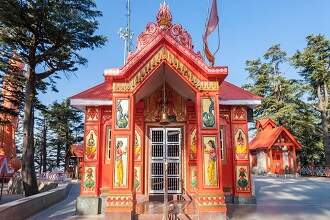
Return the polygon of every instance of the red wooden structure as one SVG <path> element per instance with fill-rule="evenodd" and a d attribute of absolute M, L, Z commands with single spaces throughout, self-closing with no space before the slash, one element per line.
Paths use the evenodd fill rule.
<path fill-rule="evenodd" d="M 78 213 L 85 213 L 85 203 L 102 206 L 102 210 L 115 219 L 119 212 L 121 219 L 129 218 L 137 202 L 149 200 L 152 196 L 164 194 L 164 161 L 168 161 L 168 193 L 173 194 L 190 195 L 200 211 L 202 219 L 207 219 L 210 212 L 213 216 L 225 214 L 226 210 L 225 199 L 230 202 L 249 202 L 252 198 L 252 190 L 248 146 L 247 114 L 249 109 L 260 103 L 260 98 L 228 82 L 224 81 L 228 73 L 228 68 L 223 66 L 211 67 L 206 64 L 199 53 L 194 51 L 190 34 L 179 24 L 172 24 L 172 16 L 167 5 L 163 4 L 158 13 L 156 22 L 147 24 L 146 30 L 138 36 L 137 49 L 129 55 L 127 63 L 123 67 L 105 70 L 103 83 L 71 97 L 71 104 L 85 112 L 85 128 L 83 174 L 80 197 L 78 199 Z M 166 114 L 168 123 L 162 123 L 164 114 Z"/>
<path fill-rule="evenodd" d="M 21 168 L 21 161 L 17 158 L 16 154 L 15 133 L 17 127 L 18 121 L 18 117 L 10 114 L 2 113 L 0 116 L 0 157 L 7 157 L 9 167 L 16 171 Z M 10 77 L 5 75 L 3 80 L 2 91 L 3 100 L 2 107 L 15 111 L 19 108 L 15 105 L 12 100 L 14 99 L 13 91 L 19 89 L 6 78 Z M 24 64 L 17 61 L 18 59 L 16 55 L 14 54 L 12 59 L 9 62 L 13 69 L 19 73 L 24 69 Z"/>
<path fill-rule="evenodd" d="M 281 126 L 277 126 L 275 122 L 271 118 L 268 118 L 257 121 L 256 126 L 258 130 L 256 136 L 250 143 L 250 152 L 252 168 L 256 168 L 256 172 L 263 173 L 283 174 L 288 173 L 296 173 L 297 169 L 297 165 L 296 156 L 297 151 L 301 151 L 301 145 L 289 131 L 285 127 Z"/>

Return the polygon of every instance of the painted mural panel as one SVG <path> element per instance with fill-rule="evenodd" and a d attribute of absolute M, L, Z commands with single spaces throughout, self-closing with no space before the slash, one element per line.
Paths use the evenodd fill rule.
<path fill-rule="evenodd" d="M 208 187 L 216 187 L 218 184 L 218 166 L 217 168 L 218 160 L 217 149 L 216 140 L 216 136 L 203 136 L 202 142 L 203 144 L 203 159 L 204 179 L 204 185 Z"/>
<path fill-rule="evenodd" d="M 216 124 L 215 111 L 215 104 L 214 97 L 206 97 L 208 98 L 203 98 L 201 99 L 202 117 L 202 127 L 205 128 L 215 128 Z"/>
<path fill-rule="evenodd" d="M 237 166 L 236 169 L 236 187 L 238 192 L 250 192 L 249 174 L 248 166 L 246 165 L 242 166 Z"/>
<path fill-rule="evenodd" d="M 95 167 L 90 166 L 86 166 L 84 169 L 84 174 L 83 191 L 86 192 L 95 192 L 96 180 L 96 176 Z"/>
<path fill-rule="evenodd" d="M 114 184 L 116 188 L 123 188 L 127 187 L 128 178 L 128 154 L 127 156 L 128 150 L 128 146 L 129 140 L 128 142 L 128 137 L 116 137 L 115 142 L 115 176 L 114 181 L 115 179 L 115 184 Z"/>
<path fill-rule="evenodd" d="M 141 161 L 142 153 L 142 147 L 141 136 L 139 132 L 137 131 L 135 131 L 135 137 L 134 152 L 134 160 L 137 161 Z"/>
<path fill-rule="evenodd" d="M 85 140 L 86 145 L 85 150 L 85 160 L 88 161 L 92 161 L 96 160 L 97 154 L 97 143 L 98 139 L 96 133 L 93 129 L 91 129 L 86 137 L 86 142 Z"/>
<path fill-rule="evenodd" d="M 122 129 L 126 129 L 129 128 L 129 99 L 117 99 L 116 102 L 116 128 Z"/>
<path fill-rule="evenodd" d="M 192 160 L 196 160 L 197 158 L 197 143 L 196 128 L 195 128 L 191 131 L 190 138 L 190 154 L 189 159 Z"/>
<path fill-rule="evenodd" d="M 240 128 L 238 128 L 235 133 L 234 139 L 235 147 L 235 159 L 238 160 L 248 160 L 248 148 L 247 137 L 243 130 Z"/>
<path fill-rule="evenodd" d="M 191 166 L 190 169 L 190 177 L 191 187 L 192 191 L 195 191 L 197 188 L 198 180 L 197 171 L 197 167 L 195 166 Z"/>
<path fill-rule="evenodd" d="M 242 107 L 234 107 L 233 110 L 233 119 L 236 120 L 245 120 L 246 118 L 246 110 Z"/>
<path fill-rule="evenodd" d="M 134 187 L 136 191 L 136 192 L 141 193 L 142 191 L 142 186 L 141 188 L 142 183 L 141 172 L 141 166 L 135 166 L 134 169 Z"/>

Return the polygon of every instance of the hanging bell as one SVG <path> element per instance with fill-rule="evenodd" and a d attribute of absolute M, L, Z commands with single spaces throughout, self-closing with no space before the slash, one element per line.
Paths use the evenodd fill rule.
<path fill-rule="evenodd" d="M 167 113 L 165 108 L 163 108 L 161 112 L 160 119 L 160 124 L 166 124 L 170 123 L 169 117 Z"/>

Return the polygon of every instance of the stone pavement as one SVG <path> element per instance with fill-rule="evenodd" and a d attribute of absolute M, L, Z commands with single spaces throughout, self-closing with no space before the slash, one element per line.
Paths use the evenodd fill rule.
<path fill-rule="evenodd" d="M 61 202 L 56 204 L 41 212 L 29 218 L 28 220 L 44 220 L 48 219 L 53 220 L 61 220 L 68 219 L 73 216 L 75 215 L 76 202 L 76 198 L 79 196 L 80 188 L 80 184 L 78 183 L 73 183 L 72 188 L 71 186 L 70 192 L 67 198 Z"/>
<path fill-rule="evenodd" d="M 255 185 L 255 190 L 257 198 L 257 205 L 239 206 L 229 206 L 228 219 L 237 220 L 235 219 L 246 220 L 324 220 L 330 220 L 330 178 L 290 178 L 288 179 L 272 177 L 254 177 Z"/>
<path fill-rule="evenodd" d="M 280 177 L 255 177 L 255 191 L 257 198 L 257 205 L 230 205 L 228 208 L 228 219 L 233 220 L 318 220 L 330 220 L 330 178 L 289 178 L 285 179 Z M 30 220 L 53 219 L 105 219 L 101 216 L 87 217 L 82 217 L 74 216 L 75 212 L 75 199 L 79 193 L 79 185 L 75 184 L 72 188 L 68 198 L 62 202 L 57 204 L 30 218 Z"/>
<path fill-rule="evenodd" d="M 9 184 L 5 183 L 3 188 L 3 192 L 2 197 L 0 201 L 0 205 L 10 202 L 23 198 L 24 198 L 24 195 L 22 194 L 17 194 L 19 195 L 13 194 L 8 194 L 8 185 Z M 0 185 L 1 187 L 1 183 Z"/>

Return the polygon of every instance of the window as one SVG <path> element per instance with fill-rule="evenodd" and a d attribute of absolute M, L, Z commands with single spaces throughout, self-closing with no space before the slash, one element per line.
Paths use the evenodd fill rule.
<path fill-rule="evenodd" d="M 221 127 L 220 130 L 220 139 L 221 155 L 221 159 L 224 160 L 225 160 L 225 144 L 224 135 L 225 137 L 224 127 Z"/>
<path fill-rule="evenodd" d="M 106 127 L 106 161 L 109 162 L 111 158 L 111 127 L 110 125 Z"/>

